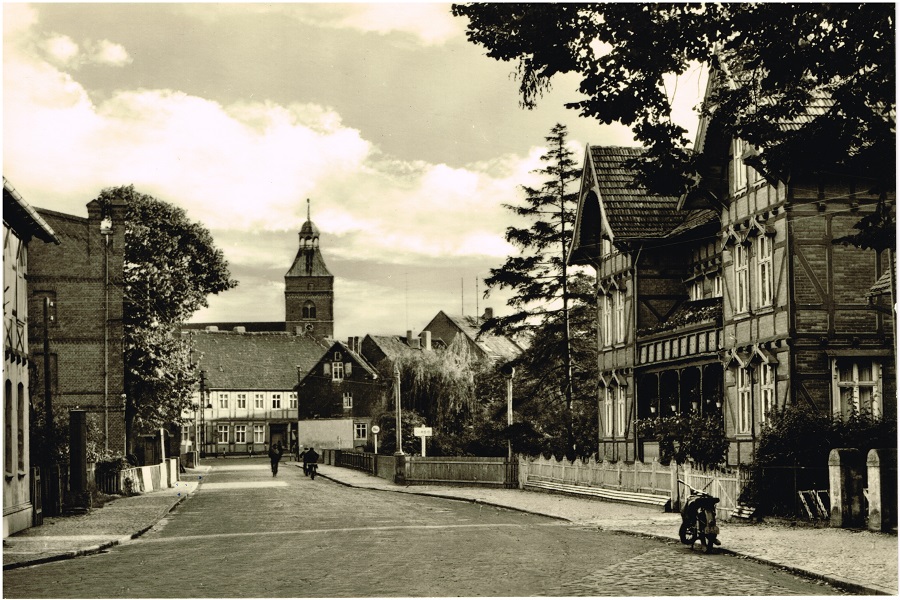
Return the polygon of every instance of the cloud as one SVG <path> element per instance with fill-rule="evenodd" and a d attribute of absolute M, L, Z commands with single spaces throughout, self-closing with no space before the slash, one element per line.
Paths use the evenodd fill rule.
<path fill-rule="evenodd" d="M 132 60 L 124 46 L 107 40 L 100 40 L 91 44 L 91 52 L 88 58 L 88 62 L 120 67 L 130 64 Z"/>

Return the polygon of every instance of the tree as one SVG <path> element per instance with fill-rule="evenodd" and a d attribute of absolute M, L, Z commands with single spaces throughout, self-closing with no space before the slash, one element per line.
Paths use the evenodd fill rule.
<path fill-rule="evenodd" d="M 492 288 L 511 289 L 517 292 L 506 302 L 516 311 L 508 316 L 500 316 L 487 320 L 482 327 L 482 331 L 492 330 L 509 334 L 530 332 L 558 316 L 557 329 L 561 343 L 554 345 L 562 358 L 561 394 L 564 398 L 566 415 L 571 414 L 573 365 L 570 335 L 569 313 L 573 299 L 569 290 L 570 278 L 567 261 L 577 207 L 577 190 L 570 192 L 570 186 L 577 181 L 581 173 L 573 158 L 573 151 L 567 147 L 567 127 L 557 123 L 546 138 L 550 149 L 540 159 L 546 165 L 534 173 L 548 177 L 540 189 L 524 186 L 525 205 L 504 205 L 517 215 L 532 220 L 529 228 L 510 226 L 506 232 L 506 240 L 520 249 L 520 254 L 508 257 L 503 265 L 490 271 L 490 276 L 485 279 L 487 298 Z M 567 445 L 571 451 L 574 441 L 570 425 L 566 432 Z"/>
<path fill-rule="evenodd" d="M 126 406 L 125 413 L 127 438 L 130 443 L 135 432 L 150 433 L 169 423 L 180 420 L 183 409 L 189 408 L 192 389 L 197 380 L 191 364 L 187 343 L 178 336 L 178 326 L 201 307 L 207 306 L 206 296 L 233 288 L 238 282 L 231 280 L 223 252 L 216 248 L 209 232 L 201 224 L 190 222 L 184 210 L 137 191 L 130 185 L 103 189 L 97 200 L 104 205 L 118 198 L 126 203 L 123 316 Z"/>
<path fill-rule="evenodd" d="M 672 105 L 664 77 L 683 74 L 698 64 L 712 70 L 712 76 L 727 78 L 706 101 L 703 110 L 721 122 L 726 133 L 745 140 L 760 152 L 746 162 L 772 178 L 786 178 L 793 170 L 810 168 L 870 176 L 873 194 L 895 189 L 895 53 L 893 4 L 858 4 L 726 3 L 722 4 L 552 3 L 454 3 L 452 14 L 468 18 L 467 35 L 469 41 L 487 48 L 488 57 L 515 62 L 522 106 L 532 108 L 557 74 L 573 73 L 581 75 L 580 98 L 565 105 L 603 123 L 619 122 L 629 127 L 647 151 L 630 165 L 638 171 L 638 180 L 652 192 L 668 195 L 680 194 L 693 185 L 702 167 L 691 153 L 685 129 L 672 121 Z M 812 102 L 827 99 L 816 118 L 806 118 Z"/>

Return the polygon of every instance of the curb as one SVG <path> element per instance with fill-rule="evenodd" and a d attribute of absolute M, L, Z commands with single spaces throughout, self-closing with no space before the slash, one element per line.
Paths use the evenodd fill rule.
<path fill-rule="evenodd" d="M 874 596 L 894 596 L 894 592 L 874 587 L 869 587 L 864 585 L 800 568 L 786 565 L 767 559 L 760 558 L 749 554 L 723 548 L 719 548 L 716 552 L 749 559 L 772 567 L 779 568 L 804 577 L 820 580 L 850 593 Z M 575 523 L 570 519 L 535 511 L 495 503 L 474 498 L 464 498 L 444 494 L 412 491 L 407 488 L 393 490 L 357 485 L 338 480 L 319 473 L 319 476 L 344 486 L 353 488 L 398 493 L 402 493 L 460 501 L 513 510 L 524 513 Z M 601 526 L 596 526 L 600 530 L 637 536 L 669 542 L 679 542 L 678 537 L 671 537 L 619 528 L 605 528 Z"/>
<path fill-rule="evenodd" d="M 27 567 L 101 553 L 110 548 L 131 540 L 138 538 L 151 529 L 176 508 L 181 503 L 187 499 L 190 494 L 181 496 L 170 506 L 165 510 L 160 512 L 150 524 L 134 533 L 127 535 L 90 547 L 65 552 L 60 554 L 15 562 L 3 565 L 3 571 Z"/>

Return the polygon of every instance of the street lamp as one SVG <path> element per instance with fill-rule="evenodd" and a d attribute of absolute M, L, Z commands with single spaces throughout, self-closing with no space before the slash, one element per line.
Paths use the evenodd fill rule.
<path fill-rule="evenodd" d="M 100 232 L 104 237 L 104 272 L 105 282 L 104 287 L 105 297 L 104 308 L 105 312 L 104 327 L 104 367 L 103 371 L 104 375 L 104 448 L 107 453 L 109 449 L 109 407 L 108 403 L 109 387 L 109 271 L 109 247 L 110 235 L 113 229 L 112 221 L 108 216 L 100 221 Z"/>
<path fill-rule="evenodd" d="M 501 367 L 501 373 L 505 375 L 507 379 L 507 414 L 508 436 L 508 458 L 511 462 L 513 455 L 511 441 L 511 432 L 510 430 L 513 423 L 513 410 L 512 406 L 513 392 L 513 379 L 515 375 L 515 369 L 509 362 Z"/>
<path fill-rule="evenodd" d="M 200 458 L 205 458 L 205 453 L 206 449 L 205 442 L 205 412 L 206 408 L 205 385 L 206 370 L 200 370 L 200 396 L 199 400 L 201 428 L 198 442 L 200 446 Z"/>
<path fill-rule="evenodd" d="M 400 372 L 398 367 L 395 363 L 393 372 L 395 397 L 396 417 L 396 438 L 397 446 L 395 454 L 398 455 L 403 455 L 402 442 L 401 415 L 401 404 L 400 381 Z"/>

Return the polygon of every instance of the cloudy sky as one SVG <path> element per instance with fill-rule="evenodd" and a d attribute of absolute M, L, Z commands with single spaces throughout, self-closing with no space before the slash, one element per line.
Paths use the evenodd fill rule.
<path fill-rule="evenodd" d="M 482 279 L 516 250 L 503 240 L 512 215 L 501 205 L 522 201 L 521 185 L 539 182 L 530 172 L 539 167 L 545 137 L 556 122 L 567 125 L 579 163 L 586 144 L 634 145 L 632 134 L 622 126 L 601 126 L 563 108 L 563 102 L 577 100 L 577 78 L 559 79 L 534 111 L 520 109 L 512 64 L 496 62 L 464 39 L 465 20 L 452 17 L 449 4 L 187 4 L 3 3 L 3 173 L 33 206 L 86 216 L 85 205 L 105 187 L 132 184 L 142 192 L 183 207 L 191 219 L 204 223 L 224 252 L 239 287 L 211 299 L 193 321 L 275 321 L 284 319 L 283 277 L 293 260 L 309 197 L 326 264 L 335 276 L 335 336 L 418 332 L 439 311 L 472 314 L 489 306 L 504 314 L 507 294 L 496 291 L 485 301 Z M 695 103 L 700 82 L 688 79 L 677 83 L 686 109 Z"/>

